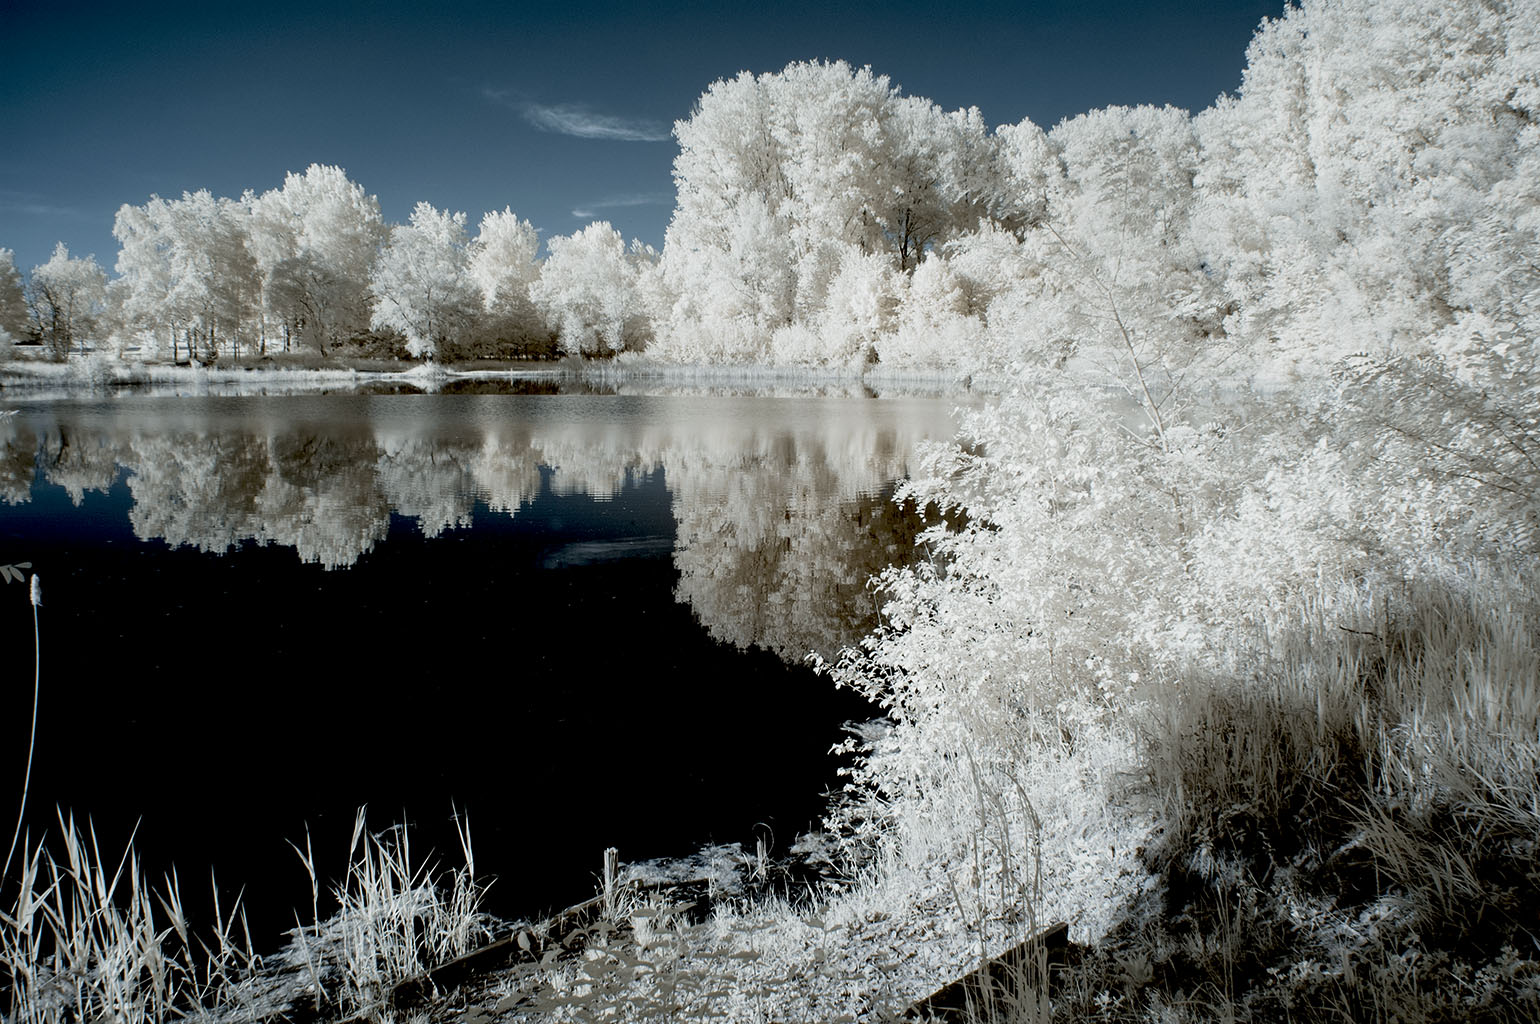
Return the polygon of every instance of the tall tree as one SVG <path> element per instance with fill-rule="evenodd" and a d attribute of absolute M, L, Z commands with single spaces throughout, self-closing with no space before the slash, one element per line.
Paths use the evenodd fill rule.
<path fill-rule="evenodd" d="M 932 248 L 977 227 L 986 214 L 993 192 L 995 144 L 977 108 L 946 112 L 930 101 L 917 97 L 894 98 L 886 107 L 878 184 L 872 191 L 872 210 L 886 244 L 886 250 L 900 271 L 911 272 Z"/>
<path fill-rule="evenodd" d="M 621 235 L 606 221 L 592 223 L 573 235 L 554 238 L 548 242 L 549 254 L 542 267 L 540 278 L 531 286 L 530 295 L 536 306 L 559 332 L 561 347 L 569 353 L 608 354 L 641 347 L 649 336 L 640 287 L 641 272 L 656 256 L 650 249 L 635 243 L 628 252 Z"/>
<path fill-rule="evenodd" d="M 113 232 L 121 244 L 117 268 L 127 288 L 122 308 L 129 321 L 159 337 L 162 327 L 170 334 L 175 358 L 178 336 L 184 338 L 190 358 L 201 349 L 204 358 L 214 358 L 228 344 L 238 355 L 240 346 L 261 337 L 260 280 L 248 243 L 251 215 L 249 199 L 217 198 L 204 189 L 169 201 L 154 196 L 141 207 L 125 205 L 118 212 Z"/>
<path fill-rule="evenodd" d="M 519 351 L 533 347 L 543 349 L 549 332 L 530 298 L 530 287 L 539 277 L 540 265 L 537 259 L 539 244 L 538 232 L 528 220 L 518 218 L 509 207 L 500 212 L 491 212 L 484 215 L 476 238 L 471 242 L 468 252 L 467 274 L 481 293 L 481 313 L 477 320 L 476 333 L 488 346 Z"/>
<path fill-rule="evenodd" d="M 426 202 L 418 202 L 408 224 L 394 227 L 375 265 L 370 287 L 374 298 L 371 327 L 398 331 L 406 340 L 409 353 L 432 361 L 465 332 L 479 305 L 477 290 L 467 271 L 466 214 L 440 211 Z"/>
<path fill-rule="evenodd" d="M 847 362 L 849 334 L 829 328 L 829 290 L 841 273 L 853 272 L 852 256 L 881 256 L 896 270 L 909 272 L 935 247 L 977 226 L 997 199 L 995 143 L 976 110 L 945 113 L 927 100 L 901 97 L 886 77 L 842 63 L 794 63 L 779 72 L 715 82 L 700 99 L 690 118 L 675 124 L 680 150 L 674 166 L 679 199 L 668 232 L 661 272 L 666 297 L 660 343 L 678 357 L 749 361 L 796 352 L 800 360 Z M 829 340 L 834 347 L 823 353 L 817 339 Z"/>
<path fill-rule="evenodd" d="M 121 300 L 118 305 L 118 316 L 125 328 L 150 338 L 157 349 L 163 340 L 169 344 L 175 362 L 184 328 L 169 313 L 169 295 L 173 286 L 171 213 L 165 200 L 153 195 L 144 205 L 138 206 L 124 204 L 115 215 L 113 232 L 120 245 L 116 262 L 117 282 Z"/>
<path fill-rule="evenodd" d="M 369 285 L 373 264 L 387 232 L 377 202 L 336 166 L 312 165 L 302 174 L 289 173 L 282 188 L 262 193 L 253 203 L 252 250 L 262 279 L 264 305 L 291 333 L 301 335 L 324 354 L 326 345 L 346 339 L 368 328 L 370 318 Z"/>
<path fill-rule="evenodd" d="M 13 250 L 0 247 L 0 343 L 19 340 L 28 330 L 28 315 L 22 276 L 15 265 Z"/>
<path fill-rule="evenodd" d="M 106 274 L 92 256 L 72 259 L 64 242 L 59 241 L 49 261 L 33 269 L 26 289 L 28 306 L 33 330 L 49 348 L 55 358 L 63 360 L 76 343 L 82 346 L 93 330 L 105 301 Z"/>
<path fill-rule="evenodd" d="M 1063 188 L 1051 196 L 1043 225 L 1034 234 L 1048 278 L 1041 304 L 1041 346 L 1059 358 L 1077 358 L 1126 391 L 1144 410 L 1160 446 L 1166 446 L 1165 410 L 1177 385 L 1201 357 L 1223 358 L 1218 310 L 1223 300 L 1193 243 L 1190 227 L 1197 148 L 1188 113 L 1171 107 L 1110 107 L 1063 122 L 1049 135 L 1065 173 Z"/>

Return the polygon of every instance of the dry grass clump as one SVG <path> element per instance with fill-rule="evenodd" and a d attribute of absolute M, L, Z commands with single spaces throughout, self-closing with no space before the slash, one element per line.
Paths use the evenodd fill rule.
<path fill-rule="evenodd" d="M 406 827 L 398 825 L 382 833 L 368 833 L 363 809 L 355 817 L 347 873 L 333 891 L 340 910 L 326 922 L 296 928 L 294 946 L 304 960 L 316 1011 L 332 1008 L 345 1015 L 369 1014 L 386 1008 L 396 984 L 425 975 L 431 968 L 468 953 L 491 938 L 490 919 L 478 911 L 486 887 L 477 882 L 468 822 L 456 822 L 465 865 L 442 878 L 431 864 L 415 864 Z M 299 853 L 312 882 L 313 901 L 318 898 L 318 877 L 307 839 L 307 849 Z"/>
<path fill-rule="evenodd" d="M 1276 657 L 1254 680 L 1187 680 L 1154 693 L 1145 722 L 1144 765 L 1170 816 L 1165 840 L 1147 854 L 1165 885 L 1080 968 L 1065 1007 L 1070 1019 L 1212 1019 L 1533 1020 L 1540 1011 L 1540 664 L 1535 645 L 1540 616 L 1515 585 L 1462 594 L 1423 588 L 1364 605 L 1347 621 L 1342 602 L 1318 602 L 1271 645 Z"/>
<path fill-rule="evenodd" d="M 73 818 L 60 818 L 63 862 L 56 861 L 41 842 L 23 847 L 14 906 L 0 914 L 0 989 L 9 1022 L 118 1021 L 162 1021 L 218 1001 L 230 978 L 249 972 L 257 963 L 244 928 L 244 916 L 238 905 L 219 920 L 211 943 L 192 939 L 175 878 L 168 878 L 164 893 L 153 893 L 146 883 L 131 845 L 115 863 L 103 859 L 94 830 L 78 828 Z"/>

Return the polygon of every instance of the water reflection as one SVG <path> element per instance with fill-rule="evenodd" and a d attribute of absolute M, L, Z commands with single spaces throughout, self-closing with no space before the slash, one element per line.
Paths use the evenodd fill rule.
<path fill-rule="evenodd" d="M 396 516 L 411 520 L 426 539 L 475 526 L 479 517 L 526 517 L 542 494 L 610 500 L 629 487 L 661 476 L 667 485 L 675 536 L 618 534 L 577 541 L 546 553 L 541 564 L 550 569 L 668 553 L 678 572 L 676 594 L 720 642 L 761 647 L 794 661 L 815 649 L 828 654 L 870 626 L 873 608 L 865 583 L 879 568 L 908 557 L 918 518 L 891 506 L 890 485 L 908 474 L 916 443 L 952 432 L 950 406 L 939 400 L 790 399 L 708 396 L 375 396 L 131 399 L 95 404 L 39 405 L 5 421 L 0 449 L 0 500 L 15 507 L 32 499 L 34 482 L 61 487 L 75 505 L 124 481 L 130 496 L 127 513 L 134 537 L 219 554 L 251 543 L 291 548 L 300 560 L 343 572 L 382 544 Z"/>
<path fill-rule="evenodd" d="M 706 841 L 744 841 L 764 823 L 786 844 L 820 813 L 842 722 L 872 709 L 800 665 L 808 649 L 830 652 L 871 625 L 870 573 L 907 554 L 917 519 L 885 500 L 922 439 L 952 432 L 944 401 L 674 396 L 348 396 L 128 398 L 92 403 L 29 404 L 0 426 L 0 561 L 32 561 L 45 580 L 42 711 L 28 827 L 50 829 L 56 804 L 92 820 L 106 849 L 135 840 L 152 878 L 176 863 L 192 878 L 216 864 L 228 900 L 246 883 L 256 931 L 274 937 L 309 900 L 308 882 L 285 842 L 313 835 L 316 851 L 344 855 L 357 806 L 419 824 L 424 848 L 457 849 L 447 815 L 456 807 L 477 821 L 477 861 L 503 878 L 492 892 L 497 913 L 530 914 L 588 896 L 599 852 L 613 844 L 635 859 L 689 853 Z M 30 653 L 33 634 L 23 588 L 1 586 L 0 647 Z M 0 734 L 0 794 L 24 772 L 25 736 Z"/>

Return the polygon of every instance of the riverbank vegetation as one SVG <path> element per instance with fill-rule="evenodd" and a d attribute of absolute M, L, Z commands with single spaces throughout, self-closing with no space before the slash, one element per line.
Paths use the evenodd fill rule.
<path fill-rule="evenodd" d="M 887 727 L 851 738 L 858 760 L 815 849 L 840 882 L 808 903 L 724 915 L 693 935 L 687 957 L 626 976 L 656 995 L 648 1012 L 702 1020 L 725 1005 L 738 1019 L 881 1019 L 1050 920 L 1067 920 L 1080 951 L 1072 965 L 1028 980 L 1033 999 L 975 1009 L 979 1019 L 1519 1021 L 1540 1015 L 1540 374 L 1535 344 L 1540 285 L 1540 13 L 1533 3 L 1308 2 L 1262 24 L 1247 54 L 1243 88 L 1196 115 L 1170 108 L 1108 107 L 1055 125 L 986 128 L 977 111 L 943 112 L 866 69 L 814 63 L 714 83 L 676 129 L 678 202 L 663 252 L 627 246 L 606 224 L 552 245 L 545 263 L 511 242 L 495 293 L 566 352 L 644 350 L 658 360 L 926 368 L 1008 381 L 1001 402 L 970 417 L 960 443 L 936 447 L 900 496 L 958 513 L 922 538 L 930 559 L 879 576 L 885 625 L 823 670 L 885 708 Z M 275 192 L 235 201 L 200 195 L 121 212 L 119 282 L 90 284 L 93 315 L 198 351 L 287 337 L 327 346 L 370 323 L 428 358 L 451 352 L 457 321 L 383 313 L 368 259 L 431 249 L 467 268 L 511 221 L 467 243 L 462 223 L 420 206 L 411 226 L 385 231 L 367 197 L 335 169 L 313 168 Z M 33 273 L 32 333 L 73 345 L 74 306 L 38 291 Z M 597 974 L 545 977 L 571 1000 L 541 1011 L 584 1017 Z M 175 282 L 233 282 L 207 267 L 240 264 L 245 284 L 174 307 Z M 353 217 L 349 247 L 311 235 L 310 202 Z M 195 208 L 214 239 L 203 250 L 156 232 Z M 268 256 L 213 228 L 267 218 Z M 733 956 L 741 967 L 717 988 L 679 984 L 690 963 L 713 978 Z M 348 283 L 322 292 L 315 269 L 335 254 Z M 232 252 L 183 275 L 177 254 L 212 253 Z"/>
<path fill-rule="evenodd" d="M 928 859 L 1010 879 L 1060 827 L 1094 838 L 1086 851 L 1041 863 L 1074 893 L 1108 892 L 1119 911 L 1105 918 L 1046 900 L 1036 911 L 1095 941 L 1054 1002 L 1068 1019 L 1527 1020 L 1539 1006 L 1537 748 L 1537 477 L 1536 246 L 1532 182 L 1513 176 L 1535 163 L 1536 52 L 1524 5 L 1318 4 L 1265 24 L 1251 46 L 1243 90 L 1195 118 L 1154 110 L 1099 111 L 1053 130 L 1041 219 L 998 251 L 1035 253 L 1007 357 L 1019 386 L 969 423 L 965 445 L 937 449 L 907 494 L 966 512 L 966 528 L 932 532 L 933 561 L 882 576 L 887 625 L 830 672 L 886 705 L 894 726 L 857 771 L 842 832 L 880 856 Z M 1040 813 L 1068 797 L 1037 782 L 1046 762 L 1078 758 L 1093 736 L 1116 772 L 1069 784 L 1086 809 L 1058 820 Z M 1007 920 L 1028 898 L 1008 890 L 964 919 Z M 1130 799 L 1151 811 L 1106 823 L 1096 809 Z M 1266 395 L 1225 386 L 1234 378 L 1271 381 Z"/>
<path fill-rule="evenodd" d="M 478 911 L 484 884 L 476 882 L 468 823 L 458 822 L 464 866 L 453 869 L 414 860 L 405 826 L 371 834 L 362 809 L 358 811 L 343 879 L 323 894 L 312 848 L 296 849 L 312 880 L 312 906 L 295 912 L 296 926 L 285 949 L 264 954 L 254 949 L 240 897 L 222 909 L 218 881 L 211 878 L 214 921 L 200 929 L 185 910 L 180 882 L 174 872 L 152 886 L 131 846 L 121 854 L 100 848 L 93 830 L 61 815 L 57 840 L 24 843 L 15 878 L 14 903 L 0 917 L 0 967 L 4 972 L 4 1020 L 15 1022 L 218 1020 L 321 1019 L 378 1014 L 393 987 L 488 941 L 492 921 Z M 334 908 L 323 921 L 319 909 Z"/>

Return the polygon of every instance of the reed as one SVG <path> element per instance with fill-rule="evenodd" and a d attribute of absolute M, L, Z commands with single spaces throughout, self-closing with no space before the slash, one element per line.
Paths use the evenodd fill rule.
<path fill-rule="evenodd" d="M 457 817 L 456 826 L 465 865 L 443 876 L 433 861 L 419 863 L 413 859 L 409 832 L 403 824 L 375 834 L 368 831 L 365 809 L 360 809 L 355 818 L 346 873 L 332 891 L 340 909 L 326 923 L 296 930 L 296 945 L 305 951 L 308 974 L 316 980 L 317 998 L 324 1005 L 322 978 L 335 978 L 333 1001 L 344 1015 L 367 1015 L 385 1010 L 394 987 L 458 956 L 462 956 L 491 938 L 490 920 L 478 910 L 486 887 L 477 881 L 468 819 Z M 301 857 L 315 890 L 317 873 L 308 842 Z"/>
<path fill-rule="evenodd" d="M 298 927 L 290 951 L 271 958 L 276 963 L 302 960 L 301 983 L 286 989 L 263 977 L 264 961 L 253 949 L 240 897 L 225 911 L 214 884 L 214 922 L 200 935 L 190 923 L 175 870 L 157 891 L 147 883 L 131 840 L 117 858 L 104 858 L 94 830 L 60 813 L 60 832 L 50 846 L 41 840 L 23 842 L 14 901 L 0 915 L 0 1001 L 7 1024 L 60 1024 L 106 1020 L 128 1024 L 148 1024 L 178 1017 L 226 1020 L 257 1020 L 291 1013 L 295 1003 L 309 996 L 313 1012 L 370 1019 L 384 1017 L 392 989 L 490 938 L 489 920 L 478 910 L 485 887 L 476 881 L 468 822 L 457 825 L 466 866 L 443 876 L 432 863 L 416 864 L 405 826 L 369 834 L 362 809 L 356 819 L 346 875 L 334 890 L 340 909 L 325 921 Z M 302 858 L 315 877 L 308 841 Z"/>

